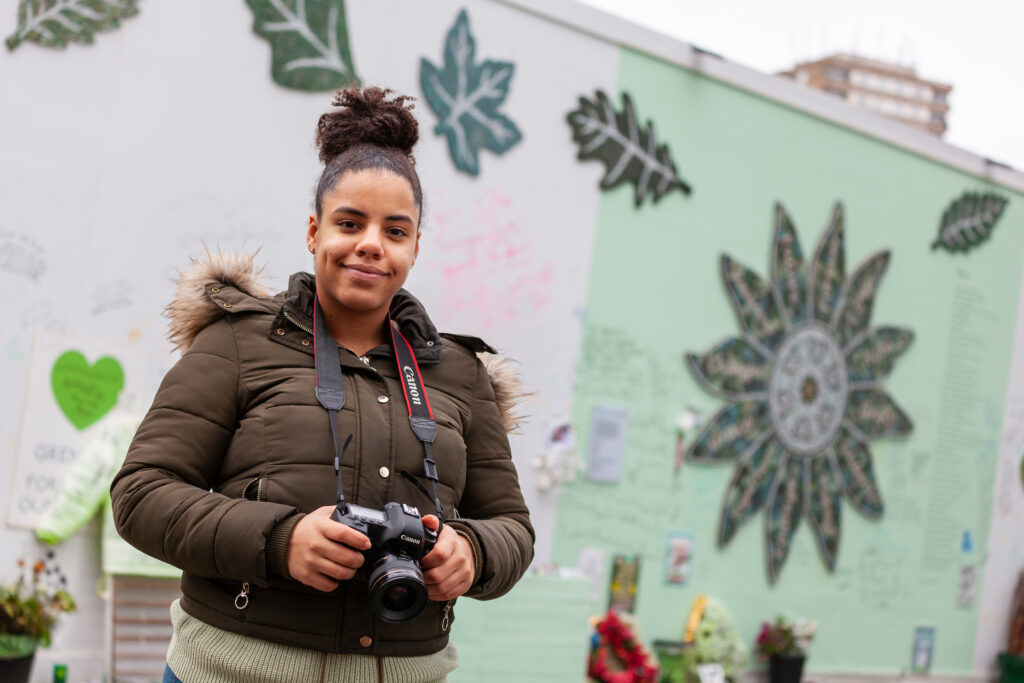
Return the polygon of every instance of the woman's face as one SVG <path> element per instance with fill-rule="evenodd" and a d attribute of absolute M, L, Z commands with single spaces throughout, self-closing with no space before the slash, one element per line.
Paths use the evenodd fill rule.
<path fill-rule="evenodd" d="M 323 307 L 338 313 L 386 313 L 393 296 L 403 285 L 418 253 L 419 241 L 419 213 L 409 181 L 401 176 L 386 170 L 368 169 L 348 172 L 341 176 L 333 189 L 323 196 L 321 216 L 310 215 L 307 242 L 314 255 L 318 295 Z"/>

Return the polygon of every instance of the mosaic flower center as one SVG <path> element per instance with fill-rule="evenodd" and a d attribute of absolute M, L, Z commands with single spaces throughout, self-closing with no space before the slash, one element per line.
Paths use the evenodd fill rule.
<path fill-rule="evenodd" d="M 768 402 L 771 419 L 779 439 L 791 454 L 810 456 L 818 453 L 831 444 L 840 429 L 847 402 L 848 378 L 845 356 L 829 329 L 818 323 L 808 323 L 797 328 L 784 339 L 778 349 L 770 374 Z"/>

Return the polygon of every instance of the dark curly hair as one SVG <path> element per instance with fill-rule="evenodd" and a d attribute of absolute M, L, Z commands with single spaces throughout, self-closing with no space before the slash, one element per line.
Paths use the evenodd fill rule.
<path fill-rule="evenodd" d="M 422 215 L 422 193 L 412 151 L 419 137 L 419 124 L 411 112 L 414 98 L 407 96 L 394 96 L 392 90 L 370 86 L 363 88 L 354 86 L 337 91 L 331 105 L 339 108 L 321 115 L 317 125 L 316 140 L 321 160 L 325 165 L 315 193 L 315 208 L 317 216 L 321 215 L 323 198 L 346 172 L 368 169 L 381 169 L 390 171 L 407 179 L 411 185 L 417 207 Z"/>

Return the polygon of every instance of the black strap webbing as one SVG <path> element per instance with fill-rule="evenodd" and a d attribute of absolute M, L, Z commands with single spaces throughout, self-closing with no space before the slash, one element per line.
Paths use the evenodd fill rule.
<path fill-rule="evenodd" d="M 408 411 L 411 429 L 424 446 L 424 469 L 426 477 L 430 480 L 439 523 L 443 516 L 436 485 L 438 481 L 436 464 L 431 455 L 431 444 L 436 437 L 437 429 L 427 397 L 423 380 L 410 344 L 388 317 L 387 321 Z M 319 302 L 315 297 L 314 304 L 314 356 L 316 379 L 315 393 L 319 402 L 329 413 L 335 452 L 335 467 L 338 482 L 337 496 L 339 504 L 344 502 L 340 461 L 351 440 L 351 434 L 346 440 L 344 446 L 340 446 L 337 430 L 337 417 L 345 402 L 345 393 L 336 342 L 327 329 Z"/>

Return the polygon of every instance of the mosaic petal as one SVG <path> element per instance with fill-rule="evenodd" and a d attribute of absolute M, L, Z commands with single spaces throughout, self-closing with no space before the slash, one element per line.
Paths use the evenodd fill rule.
<path fill-rule="evenodd" d="M 836 202 L 829 226 L 816 251 L 811 268 L 811 299 L 813 314 L 815 318 L 827 324 L 831 322 L 836 309 L 845 279 L 845 262 L 843 228 L 843 204 Z"/>
<path fill-rule="evenodd" d="M 914 337 L 913 331 L 891 327 L 881 327 L 871 331 L 854 349 L 847 353 L 847 368 L 850 381 L 873 381 L 882 379 L 890 373 L 896 361 L 909 346 Z"/>
<path fill-rule="evenodd" d="M 687 450 L 686 459 L 690 462 L 705 464 L 718 464 L 730 462 L 746 451 L 769 426 L 769 418 L 767 406 L 763 401 L 746 401 L 730 404 L 718 412 L 703 429 Z"/>
<path fill-rule="evenodd" d="M 888 251 L 877 253 L 859 267 L 852 276 L 844 298 L 842 310 L 835 324 L 841 343 L 845 343 L 868 328 L 873 307 L 874 299 L 880 282 L 888 265 L 890 255 Z"/>
<path fill-rule="evenodd" d="M 857 439 L 844 429 L 835 443 L 834 450 L 842 481 L 843 488 L 846 496 L 858 511 L 871 518 L 882 517 L 884 507 L 873 472 L 872 457 L 867 445 Z"/>
<path fill-rule="evenodd" d="M 768 438 L 763 442 L 743 461 L 737 466 L 726 493 L 720 521 L 719 536 L 719 545 L 724 546 L 729 542 L 737 530 L 763 507 L 771 491 L 777 471 L 787 455 L 775 438 Z"/>
<path fill-rule="evenodd" d="M 851 391 L 845 417 L 868 439 L 906 436 L 912 431 L 913 425 L 908 417 L 883 390 L 875 388 Z"/>
<path fill-rule="evenodd" d="M 749 342 L 739 338 L 731 338 L 721 343 L 704 355 L 688 354 L 686 359 L 691 371 L 699 382 L 708 390 L 726 398 L 734 398 L 740 395 L 766 391 L 769 363 Z"/>
<path fill-rule="evenodd" d="M 839 544 L 840 536 L 842 483 L 834 469 L 831 454 L 827 454 L 805 461 L 805 472 L 807 489 L 806 507 L 805 511 L 816 540 L 822 559 L 829 571 L 834 571 Z"/>
<path fill-rule="evenodd" d="M 786 463 L 779 468 L 774 489 L 767 507 L 766 516 L 767 558 L 769 582 L 774 584 L 788 556 L 791 540 L 799 523 L 803 502 L 804 481 L 803 476 L 803 462 L 798 458 L 790 457 Z"/>
<path fill-rule="evenodd" d="M 775 207 L 775 231 L 773 245 L 773 255 L 771 279 L 774 286 L 779 293 L 783 308 L 793 325 L 807 318 L 807 304 L 806 287 L 803 258 L 800 243 L 790 218 L 782 204 L 778 202 Z"/>
<path fill-rule="evenodd" d="M 785 332 L 780 313 L 770 289 L 758 275 L 732 259 L 727 255 L 723 255 L 721 262 L 723 280 L 737 315 L 744 329 L 770 347 L 774 347 Z"/>

